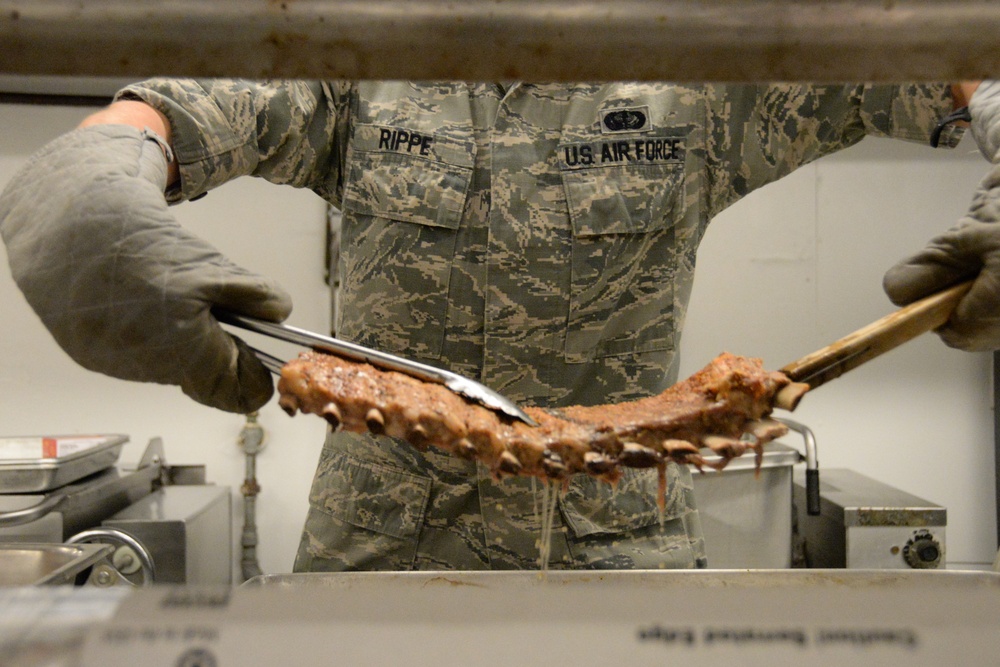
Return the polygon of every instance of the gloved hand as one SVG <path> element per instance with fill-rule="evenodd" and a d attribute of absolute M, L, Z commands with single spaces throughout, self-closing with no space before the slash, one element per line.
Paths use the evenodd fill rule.
<path fill-rule="evenodd" d="M 39 150 L 0 194 L 0 225 L 14 279 L 37 314 L 65 351 L 83 367 L 123 379 L 179 385 L 186 394 L 204 404 L 241 414 L 261 407 L 273 394 L 272 378 L 243 342 L 224 331 L 209 312 L 214 305 L 270 321 L 281 321 L 291 312 L 291 298 L 274 283 L 234 265 L 211 246 L 183 229 L 170 214 L 163 194 L 168 166 L 163 150 L 149 135 L 126 125 L 96 125 L 65 134 Z"/>
<path fill-rule="evenodd" d="M 949 231 L 933 239 L 924 250 L 896 265 L 885 274 L 883 285 L 886 292 L 895 304 L 902 306 L 967 279 L 976 278 L 971 289 L 959 303 L 947 324 L 937 331 L 948 346 L 971 351 L 1000 350 L 1000 223 L 1000 165 L 996 165 L 979 184 L 968 213 Z M 972 134 L 983 156 L 995 164 L 1000 156 L 1000 83 L 989 81 L 980 83 L 969 104 Z"/>
<path fill-rule="evenodd" d="M 974 139 L 982 155 L 992 163 L 997 163 L 1000 152 L 1000 81 L 982 81 L 978 85 L 969 103 L 969 111 L 972 118 L 970 129 Z"/>
<path fill-rule="evenodd" d="M 948 346 L 970 351 L 1000 350 L 1000 223 L 1000 166 L 995 166 L 981 182 L 969 211 L 955 227 L 932 240 L 924 250 L 894 266 L 884 276 L 883 287 L 895 305 L 905 305 L 967 279 L 976 278 L 971 289 L 959 303 L 947 324 L 936 332 Z"/>

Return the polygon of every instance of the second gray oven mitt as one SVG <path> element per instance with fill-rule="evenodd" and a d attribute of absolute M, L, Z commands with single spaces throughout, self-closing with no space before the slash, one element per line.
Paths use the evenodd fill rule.
<path fill-rule="evenodd" d="M 264 405 L 274 392 L 271 377 L 243 342 L 223 331 L 209 311 L 214 306 L 273 321 L 282 321 L 291 311 L 291 298 L 275 283 L 235 265 L 208 244 L 182 228 L 169 212 L 164 196 L 168 164 L 162 148 L 149 134 L 125 125 L 100 125 L 72 131 L 46 145 L 17 173 L 0 196 L 0 228 L 15 281 L 56 341 L 73 359 L 86 368 L 123 379 L 176 385 L 198 402 L 232 412 L 246 413 Z"/>
<path fill-rule="evenodd" d="M 978 186 L 967 214 L 951 229 L 931 240 L 923 250 L 897 264 L 884 276 L 884 287 L 891 300 L 898 305 L 904 305 L 946 288 L 958 281 L 975 278 L 972 287 L 956 308 L 947 324 L 938 330 L 943 341 L 950 346 L 971 351 L 1000 350 L 1000 163 L 1000 87 L 1000 83 L 987 81 L 980 84 L 970 103 L 972 118 L 971 130 L 982 155 L 995 164 Z"/>
<path fill-rule="evenodd" d="M 931 240 L 924 249 L 894 266 L 884 275 L 883 286 L 890 299 L 897 305 L 902 306 L 937 292 L 963 280 L 976 278 L 971 288 L 955 309 L 946 325 L 936 331 L 948 346 L 969 351 L 984 351 L 1000 349 L 1000 166 L 995 166 L 980 183 L 968 213 L 953 228 Z"/>

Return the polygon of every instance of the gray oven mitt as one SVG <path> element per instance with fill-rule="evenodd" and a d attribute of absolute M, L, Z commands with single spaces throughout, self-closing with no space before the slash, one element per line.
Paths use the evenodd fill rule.
<path fill-rule="evenodd" d="M 1000 223 L 1000 167 L 994 167 L 980 184 L 969 211 L 954 228 L 935 238 L 919 253 L 897 264 L 884 275 L 884 290 L 895 304 L 902 306 L 944 289 L 958 282 L 975 277 L 974 285 L 957 306 L 948 323 L 937 331 L 945 343 L 952 347 L 970 351 L 1000 350 Z"/>
<path fill-rule="evenodd" d="M 63 349 L 83 367 L 122 379 L 178 385 L 189 396 L 202 403 L 239 414 L 255 410 L 268 401 L 274 391 L 271 377 L 243 342 L 223 331 L 209 311 L 214 306 L 273 321 L 281 321 L 291 312 L 291 298 L 274 283 L 233 264 L 212 247 L 182 228 L 169 212 L 164 196 L 168 164 L 162 148 L 149 134 L 124 125 L 100 125 L 72 131 L 41 148 L 14 177 L 0 196 L 0 227 L 14 279 L 39 317 Z"/>
<path fill-rule="evenodd" d="M 1000 165 L 995 165 L 978 186 L 968 213 L 950 230 L 935 238 L 919 253 L 900 262 L 886 273 L 883 283 L 885 291 L 895 304 L 902 306 L 939 291 L 964 280 L 976 278 L 972 288 L 959 303 L 947 324 L 937 331 L 948 346 L 970 351 L 1000 350 L 1000 223 Z M 972 133 L 983 155 L 992 162 L 997 162 L 1000 145 L 1000 86 L 992 82 L 982 82 L 970 102 Z"/>

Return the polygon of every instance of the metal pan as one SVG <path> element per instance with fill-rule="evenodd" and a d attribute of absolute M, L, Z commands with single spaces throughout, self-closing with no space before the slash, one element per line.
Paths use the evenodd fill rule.
<path fill-rule="evenodd" d="M 128 436 L 119 434 L 110 434 L 97 436 L 42 436 L 0 438 L 0 494 L 18 494 L 46 492 L 76 481 L 86 476 L 113 466 L 118 460 L 122 448 L 128 441 Z M 20 451 L 25 449 L 25 443 L 32 440 L 57 441 L 84 438 L 94 441 L 77 451 L 63 455 L 46 456 L 41 455 L 19 458 L 3 457 L 3 452 Z"/>

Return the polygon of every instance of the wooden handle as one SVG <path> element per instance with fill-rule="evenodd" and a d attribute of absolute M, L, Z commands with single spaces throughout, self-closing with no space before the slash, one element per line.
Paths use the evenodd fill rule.
<path fill-rule="evenodd" d="M 796 383 L 804 383 L 813 389 L 874 358 L 926 332 L 937 328 L 946 323 L 958 302 L 971 287 L 972 280 L 954 286 L 908 305 L 858 330 L 823 348 L 785 366 L 781 371 Z"/>

